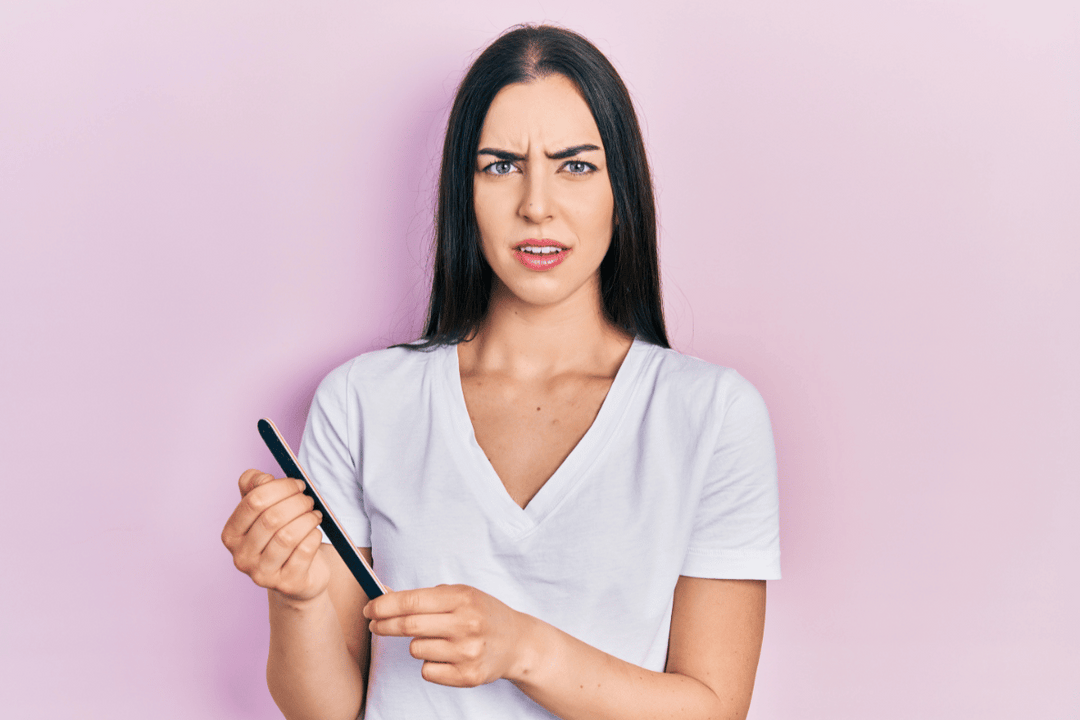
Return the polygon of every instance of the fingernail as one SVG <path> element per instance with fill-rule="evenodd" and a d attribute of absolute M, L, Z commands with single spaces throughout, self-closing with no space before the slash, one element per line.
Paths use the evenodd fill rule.
<path fill-rule="evenodd" d="M 297 479 L 296 479 L 297 486 L 300 491 L 302 492 L 306 489 L 306 485 L 303 480 Z"/>

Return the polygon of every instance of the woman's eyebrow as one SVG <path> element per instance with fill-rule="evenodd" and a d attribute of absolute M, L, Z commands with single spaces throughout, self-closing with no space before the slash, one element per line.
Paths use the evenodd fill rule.
<path fill-rule="evenodd" d="M 521 161 L 525 160 L 525 156 L 513 153 L 508 151 L 490 148 L 483 148 L 478 151 L 476 155 L 490 155 L 504 161 Z"/>
<path fill-rule="evenodd" d="M 592 144 L 583 144 L 570 147 L 552 154 L 547 154 L 548 159 L 558 160 L 570 158 L 582 152 L 600 150 L 600 147 Z"/>
<path fill-rule="evenodd" d="M 570 158 L 580 153 L 590 151 L 600 150 L 600 147 L 592 144 L 582 144 L 574 146 L 552 153 L 546 154 L 549 159 L 558 160 Z M 522 161 L 527 160 L 525 156 L 504 150 L 492 148 L 483 148 L 477 151 L 477 155 L 489 155 L 504 161 Z"/>

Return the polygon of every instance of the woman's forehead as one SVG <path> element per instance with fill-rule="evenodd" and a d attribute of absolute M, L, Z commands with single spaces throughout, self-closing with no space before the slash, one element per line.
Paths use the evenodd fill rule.
<path fill-rule="evenodd" d="M 523 154 L 533 148 L 542 151 L 550 151 L 583 144 L 592 144 L 602 147 L 599 131 L 588 106 L 575 84 L 564 76 L 555 74 L 526 83 L 517 83 L 506 86 L 493 99 L 482 128 L 480 142 L 481 147 L 493 146 Z"/>

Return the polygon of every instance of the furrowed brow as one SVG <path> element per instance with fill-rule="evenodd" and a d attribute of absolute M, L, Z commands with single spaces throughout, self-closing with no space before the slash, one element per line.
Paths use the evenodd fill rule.
<path fill-rule="evenodd" d="M 525 161 L 525 156 L 513 153 L 508 151 L 490 148 L 485 148 L 478 150 L 477 155 L 489 155 L 503 161 Z"/>
<path fill-rule="evenodd" d="M 548 159 L 558 160 L 570 158 L 580 153 L 590 151 L 600 150 L 601 148 L 592 144 L 583 144 L 570 147 L 552 154 L 547 154 Z"/>
<path fill-rule="evenodd" d="M 568 159 L 584 152 L 600 150 L 600 147 L 592 144 L 583 144 L 574 146 L 553 153 L 545 154 L 549 159 L 556 160 Z M 477 151 L 477 155 L 489 155 L 504 161 L 515 161 L 519 162 L 527 160 L 526 156 L 499 149 L 491 148 L 483 148 Z"/>

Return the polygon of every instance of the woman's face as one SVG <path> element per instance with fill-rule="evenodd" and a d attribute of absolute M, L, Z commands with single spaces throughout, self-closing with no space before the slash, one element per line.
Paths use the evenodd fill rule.
<path fill-rule="evenodd" d="M 520 300 L 533 305 L 550 305 L 572 298 L 588 296 L 593 303 L 599 302 L 598 268 L 610 244 L 613 228 L 614 204 L 603 145 L 591 112 L 574 84 L 562 75 L 552 75 L 540 80 L 504 87 L 490 105 L 481 133 L 474 182 L 474 205 L 485 257 L 502 285 Z"/>

